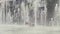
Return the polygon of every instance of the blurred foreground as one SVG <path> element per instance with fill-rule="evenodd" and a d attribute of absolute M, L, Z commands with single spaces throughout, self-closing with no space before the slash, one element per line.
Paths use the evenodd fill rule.
<path fill-rule="evenodd" d="M 4 25 L 0 25 L 0 34 L 60 34 L 60 27 L 58 26 L 48 26 L 50 27 L 46 26 L 37 26 L 33 27 L 24 25 L 10 25 L 4 24 L 6 25 L 2 24 Z"/>

